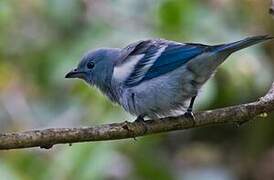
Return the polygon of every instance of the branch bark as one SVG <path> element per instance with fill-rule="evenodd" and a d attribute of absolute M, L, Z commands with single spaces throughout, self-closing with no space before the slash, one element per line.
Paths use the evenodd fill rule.
<path fill-rule="evenodd" d="M 244 104 L 223 108 L 194 113 L 195 121 L 184 116 L 162 118 L 157 120 L 148 120 L 144 123 L 140 122 L 128 122 L 107 124 L 89 127 L 73 128 L 55 128 L 14 133 L 4 133 L 0 134 L 0 150 L 15 149 L 22 148 L 39 147 L 48 149 L 57 144 L 75 143 L 91 141 L 98 141 L 131 138 L 152 134 L 177 130 L 209 126 L 228 123 L 233 123 L 240 124 L 250 120 L 261 115 L 266 115 L 269 113 L 274 111 L 274 82 L 267 94 L 256 101 L 251 103 Z"/>

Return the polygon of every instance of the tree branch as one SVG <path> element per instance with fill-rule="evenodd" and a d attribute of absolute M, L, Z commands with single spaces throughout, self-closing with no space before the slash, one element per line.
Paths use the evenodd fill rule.
<path fill-rule="evenodd" d="M 269 113 L 274 111 L 274 82 L 266 95 L 256 101 L 251 103 L 238 105 L 224 108 L 194 113 L 195 121 L 183 116 L 162 118 L 157 120 L 148 120 L 144 123 L 140 122 L 128 122 L 107 124 L 90 127 L 74 128 L 55 128 L 14 133 L 4 133 L 0 134 L 0 149 L 2 150 L 23 148 L 38 147 L 49 149 L 56 144 L 74 143 L 92 141 L 98 141 L 131 138 L 152 134 L 171 131 L 215 125 L 227 123 L 235 123 L 240 124 L 252 119 L 260 115 L 266 115 Z"/>

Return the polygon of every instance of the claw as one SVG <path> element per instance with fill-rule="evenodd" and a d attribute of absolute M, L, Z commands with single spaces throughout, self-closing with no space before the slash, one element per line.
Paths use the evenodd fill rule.
<path fill-rule="evenodd" d="M 194 113 L 190 111 L 186 111 L 188 112 L 185 112 L 184 116 L 187 118 L 190 118 L 194 120 L 195 118 L 193 114 Z"/>
<path fill-rule="evenodd" d="M 239 122 L 235 122 L 234 125 L 237 129 L 238 128 L 240 127 L 244 124 L 248 122 L 248 120 L 244 120 L 246 121 Z"/>
<path fill-rule="evenodd" d="M 135 121 L 136 122 L 145 122 L 144 118 L 142 116 L 138 116 Z"/>
<path fill-rule="evenodd" d="M 186 118 L 190 118 L 192 120 L 193 124 L 194 127 L 196 123 L 195 120 L 195 118 L 192 111 L 187 111 L 187 113 L 186 111 L 184 115 Z"/>
<path fill-rule="evenodd" d="M 145 121 L 143 116 L 138 116 L 134 122 L 141 123 L 142 123 L 142 124 L 144 127 L 144 134 L 147 132 L 148 128 Z"/>

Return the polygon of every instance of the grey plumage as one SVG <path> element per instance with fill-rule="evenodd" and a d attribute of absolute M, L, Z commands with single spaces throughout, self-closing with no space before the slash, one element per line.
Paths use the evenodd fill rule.
<path fill-rule="evenodd" d="M 79 78 L 84 80 L 88 83 L 97 87 L 112 101 L 119 104 L 128 112 L 139 117 L 143 117 L 156 118 L 166 116 L 171 116 L 181 114 L 187 110 L 189 100 L 196 97 L 203 84 L 215 73 L 217 67 L 232 53 L 244 48 L 264 41 L 273 38 L 268 36 L 256 36 L 232 43 L 212 46 L 190 43 L 181 43 L 159 39 L 157 40 L 149 40 L 136 42 L 122 49 L 100 49 L 89 52 L 83 57 L 77 68 L 67 74 L 65 78 Z"/>

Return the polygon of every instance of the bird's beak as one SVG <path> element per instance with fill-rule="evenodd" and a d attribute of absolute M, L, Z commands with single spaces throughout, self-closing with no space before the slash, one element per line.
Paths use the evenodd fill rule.
<path fill-rule="evenodd" d="M 84 72 L 79 71 L 76 67 L 76 69 L 74 69 L 69 72 L 65 75 L 65 78 L 81 78 L 83 76 Z"/>

